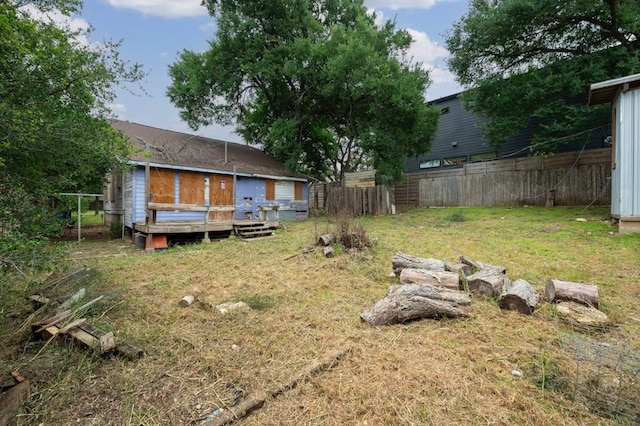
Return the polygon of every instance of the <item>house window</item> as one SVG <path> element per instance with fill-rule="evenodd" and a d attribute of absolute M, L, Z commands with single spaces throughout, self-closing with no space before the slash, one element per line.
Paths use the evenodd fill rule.
<path fill-rule="evenodd" d="M 445 114 L 449 112 L 449 107 L 443 107 L 441 110 L 441 114 Z"/>
<path fill-rule="evenodd" d="M 470 156 L 470 162 L 479 161 L 493 159 L 497 157 L 497 152 L 493 151 L 494 152 L 487 152 L 478 154 L 474 154 Z"/>
<path fill-rule="evenodd" d="M 151 168 L 149 176 L 150 178 L 149 188 L 152 195 L 151 196 L 150 201 L 156 203 L 164 203 L 173 204 L 175 200 L 175 171 L 171 169 L 167 169 Z"/>
<path fill-rule="evenodd" d="M 431 160 L 421 161 L 419 165 L 420 168 L 423 169 L 440 167 L 441 163 L 441 159 L 434 159 L 436 160 Z"/>
<path fill-rule="evenodd" d="M 275 181 L 275 200 L 293 200 L 295 193 L 295 187 L 294 182 L 290 181 Z"/>
<path fill-rule="evenodd" d="M 454 157 L 451 157 L 443 159 L 443 165 L 446 166 L 454 166 L 461 165 L 467 162 L 467 157 L 465 156 L 458 156 Z"/>

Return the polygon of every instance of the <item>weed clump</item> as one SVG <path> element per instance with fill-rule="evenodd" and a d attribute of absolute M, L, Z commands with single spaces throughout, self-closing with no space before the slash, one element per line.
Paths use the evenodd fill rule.
<path fill-rule="evenodd" d="M 467 219 L 463 212 L 459 210 L 459 211 L 451 213 L 445 217 L 444 218 L 445 221 L 450 222 L 465 222 Z"/>
<path fill-rule="evenodd" d="M 373 244 L 373 240 L 367 236 L 366 231 L 360 223 L 352 224 L 352 216 L 345 212 L 339 214 L 336 220 L 336 228 L 335 235 L 344 248 L 346 250 L 371 248 Z"/>

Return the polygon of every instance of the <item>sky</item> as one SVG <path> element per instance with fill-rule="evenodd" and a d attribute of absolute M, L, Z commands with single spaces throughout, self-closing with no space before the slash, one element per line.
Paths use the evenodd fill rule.
<path fill-rule="evenodd" d="M 88 43 L 99 43 L 105 40 L 122 41 L 119 50 L 122 59 L 142 65 L 147 75 L 141 83 L 143 91 L 135 86 L 119 88 L 117 100 L 110 106 L 114 114 L 119 119 L 160 128 L 204 136 L 232 142 L 242 142 L 242 138 L 235 133 L 232 126 L 211 125 L 195 131 L 189 128 L 179 117 L 179 112 L 166 97 L 166 90 L 171 83 L 167 67 L 178 60 L 180 52 L 184 50 L 204 51 L 215 34 L 215 19 L 208 15 L 206 8 L 200 5 L 201 0 L 85 0 L 82 14 L 72 18 L 72 27 L 93 28 L 88 37 Z M 462 90 L 448 70 L 446 63 L 449 53 L 444 42 L 445 34 L 468 9 L 468 0 L 364 0 L 368 9 L 376 12 L 378 18 L 395 20 L 397 28 L 405 29 L 412 35 L 414 42 L 411 48 L 411 56 L 430 70 L 432 85 L 427 89 L 426 100 L 433 100 L 456 93 Z"/>

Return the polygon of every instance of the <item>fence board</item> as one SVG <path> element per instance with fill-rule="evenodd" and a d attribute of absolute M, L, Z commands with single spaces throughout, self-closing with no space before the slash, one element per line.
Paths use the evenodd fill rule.
<path fill-rule="evenodd" d="M 611 148 L 604 148 L 590 151 L 566 153 L 549 156 L 541 156 L 466 164 L 462 168 L 424 172 L 405 176 L 401 184 L 396 185 L 394 193 L 396 204 L 400 206 L 479 206 L 502 205 L 545 205 L 550 192 L 555 196 L 555 204 L 568 206 L 593 204 L 598 205 L 609 205 L 611 198 L 610 178 L 611 174 L 610 162 Z"/>

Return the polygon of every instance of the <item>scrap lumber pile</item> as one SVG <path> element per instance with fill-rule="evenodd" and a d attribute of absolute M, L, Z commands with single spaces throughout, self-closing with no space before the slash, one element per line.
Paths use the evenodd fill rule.
<path fill-rule="evenodd" d="M 82 288 L 59 304 L 42 294 L 31 295 L 29 299 L 37 305 L 55 307 L 55 313 L 31 324 L 33 333 L 49 342 L 55 339 L 62 340 L 70 340 L 92 350 L 96 351 L 101 354 L 114 353 L 130 359 L 137 359 L 143 356 L 144 352 L 130 345 L 124 344 L 117 344 L 113 332 L 106 332 L 97 328 L 89 323 L 87 319 L 83 316 L 91 306 L 102 300 L 105 296 L 101 295 L 78 307 L 71 309 L 76 305 L 86 296 L 86 289 Z M 44 290 L 51 288 L 86 275 L 89 271 L 86 267 L 65 276 L 45 286 Z"/>
<path fill-rule="evenodd" d="M 531 316 L 540 301 L 540 297 L 532 285 L 524 279 L 518 279 L 512 282 L 506 275 L 506 267 L 484 263 L 461 256 L 454 262 L 448 262 L 438 259 L 417 257 L 404 253 L 396 253 L 392 260 L 393 274 L 399 278 L 399 285 L 390 286 L 384 298 L 361 314 L 361 319 L 373 326 L 394 324 L 422 318 L 462 318 L 471 316 L 471 296 L 495 298 L 500 308 L 506 310 L 514 310 Z M 602 325 L 608 322 L 606 315 L 598 310 L 598 290 L 596 286 L 552 279 L 546 283 L 545 296 L 547 301 L 556 303 L 558 313 L 569 321 L 589 325 Z"/>

